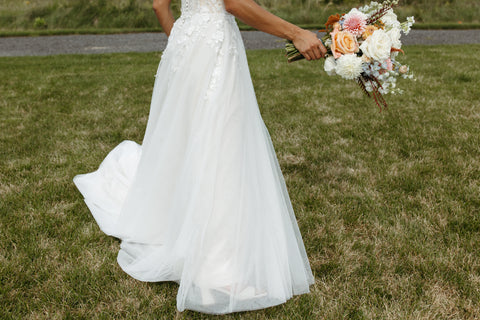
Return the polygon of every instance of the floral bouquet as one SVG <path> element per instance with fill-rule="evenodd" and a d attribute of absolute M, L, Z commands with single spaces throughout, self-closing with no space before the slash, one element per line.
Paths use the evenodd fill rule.
<path fill-rule="evenodd" d="M 382 107 L 386 108 L 387 104 L 382 95 L 390 93 L 394 94 L 404 92 L 396 87 L 396 81 L 399 74 L 404 78 L 414 79 L 407 66 L 400 64 L 396 59 L 399 52 L 404 53 L 401 49 L 402 44 L 400 40 L 401 32 L 408 35 L 414 22 L 414 17 L 409 17 L 406 22 L 400 23 L 393 10 L 394 6 L 398 4 L 398 0 L 387 0 L 382 3 L 372 2 L 368 5 L 350 10 L 347 14 L 338 14 L 330 16 L 325 24 L 327 35 L 323 37 L 322 41 L 327 49 L 327 53 L 324 68 L 329 76 L 338 75 L 345 79 L 356 81 L 366 95 L 373 98 L 381 111 Z M 291 41 L 287 41 L 286 48 L 288 61 L 293 62 L 304 58 Z"/>

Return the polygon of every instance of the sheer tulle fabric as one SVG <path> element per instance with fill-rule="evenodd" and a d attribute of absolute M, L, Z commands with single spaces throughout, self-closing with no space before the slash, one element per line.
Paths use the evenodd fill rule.
<path fill-rule="evenodd" d="M 177 296 L 177 308 L 218 314 L 263 308 L 283 303 L 293 295 L 307 293 L 313 277 L 284 181 L 269 134 L 261 117 L 252 84 L 242 41 L 233 17 L 225 12 L 222 0 L 191 0 L 182 4 L 182 16 L 176 21 L 158 69 L 154 87 L 148 124 L 142 145 L 126 140 L 111 151 L 96 172 L 75 176 L 74 181 L 101 229 L 107 234 L 122 239 L 117 261 L 125 272 L 141 281 L 175 281 L 180 284 Z"/>

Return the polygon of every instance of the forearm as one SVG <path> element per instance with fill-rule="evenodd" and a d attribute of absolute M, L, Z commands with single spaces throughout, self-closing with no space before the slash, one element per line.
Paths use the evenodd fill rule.
<path fill-rule="evenodd" d="M 173 14 L 170 7 L 170 0 L 164 0 L 160 1 L 158 0 L 154 0 L 153 5 L 153 9 L 160 24 L 167 36 L 169 36 L 175 20 L 174 19 Z"/>
<path fill-rule="evenodd" d="M 252 0 L 225 0 L 225 6 L 227 11 L 235 16 L 245 23 L 259 30 L 285 39 L 292 40 L 303 30 L 297 26 L 286 21 L 272 14 L 260 6 Z"/>
<path fill-rule="evenodd" d="M 326 49 L 321 42 L 313 32 L 303 29 L 280 18 L 270 13 L 257 4 L 252 0 L 224 0 L 226 10 L 247 24 L 261 31 L 292 41 L 294 45 L 307 60 L 319 59 L 326 55 Z"/>

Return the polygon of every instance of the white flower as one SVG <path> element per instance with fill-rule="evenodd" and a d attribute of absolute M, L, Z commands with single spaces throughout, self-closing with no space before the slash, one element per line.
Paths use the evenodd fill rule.
<path fill-rule="evenodd" d="M 360 11 L 368 15 L 370 15 L 381 8 L 383 6 L 377 2 L 372 2 L 368 5 L 366 5 L 364 6 L 359 8 L 359 12 Z"/>
<path fill-rule="evenodd" d="M 392 45 L 393 49 L 394 48 L 400 49 L 402 45 L 400 38 L 401 36 L 400 29 L 396 28 L 392 28 L 392 29 L 386 32 L 387 34 L 390 38 Z"/>
<path fill-rule="evenodd" d="M 357 15 L 357 14 L 363 18 L 365 20 L 369 19 L 368 18 L 368 16 L 362 12 L 357 9 L 358 8 L 353 8 L 342 18 L 345 20 L 347 20 L 350 16 Z"/>
<path fill-rule="evenodd" d="M 384 16 L 380 19 L 385 25 L 386 29 L 395 28 L 399 28 L 400 26 L 397 16 L 394 12 L 393 9 L 389 9 Z"/>
<path fill-rule="evenodd" d="M 382 63 L 390 57 L 390 53 L 392 45 L 392 41 L 388 35 L 384 30 L 379 29 L 379 30 L 374 31 L 374 33 L 363 42 L 360 48 L 364 54 L 368 57 L 378 61 Z"/>
<path fill-rule="evenodd" d="M 335 72 L 336 66 L 336 62 L 334 57 L 332 55 L 325 60 L 324 67 L 324 69 L 329 76 L 333 76 L 336 75 L 336 70 Z"/>
<path fill-rule="evenodd" d="M 348 55 L 343 55 L 337 60 L 336 73 L 342 77 L 348 80 L 357 79 L 355 78 L 359 77 L 362 71 L 362 59 L 358 57 L 354 54 L 346 54 Z"/>
<path fill-rule="evenodd" d="M 415 22 L 414 16 L 412 16 L 407 18 L 407 21 L 401 24 L 402 31 L 407 35 L 408 35 L 411 29 L 411 28 Z"/>
<path fill-rule="evenodd" d="M 366 90 L 369 92 L 372 92 L 373 90 L 372 86 L 370 82 L 366 82 L 368 83 L 365 83 Z"/>
<path fill-rule="evenodd" d="M 404 74 L 408 73 L 409 69 L 409 67 L 405 65 L 403 65 L 399 68 L 399 72 L 400 74 Z"/>

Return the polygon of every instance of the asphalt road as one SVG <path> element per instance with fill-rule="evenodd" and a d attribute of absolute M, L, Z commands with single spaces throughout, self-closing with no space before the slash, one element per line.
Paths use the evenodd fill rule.
<path fill-rule="evenodd" d="M 10 37 L 0 38 L 0 57 L 11 56 L 41 56 L 61 54 L 91 54 L 123 52 L 145 52 L 162 51 L 167 43 L 166 35 L 162 33 L 137 33 L 135 34 L 94 35 L 41 36 L 37 37 Z M 480 30 L 412 30 L 408 36 L 402 36 L 402 42 L 406 45 L 470 44 L 480 44 Z M 283 48 L 284 44 L 283 40 L 265 33 L 257 31 L 243 31 L 242 35 L 246 49 L 268 49 Z"/>

